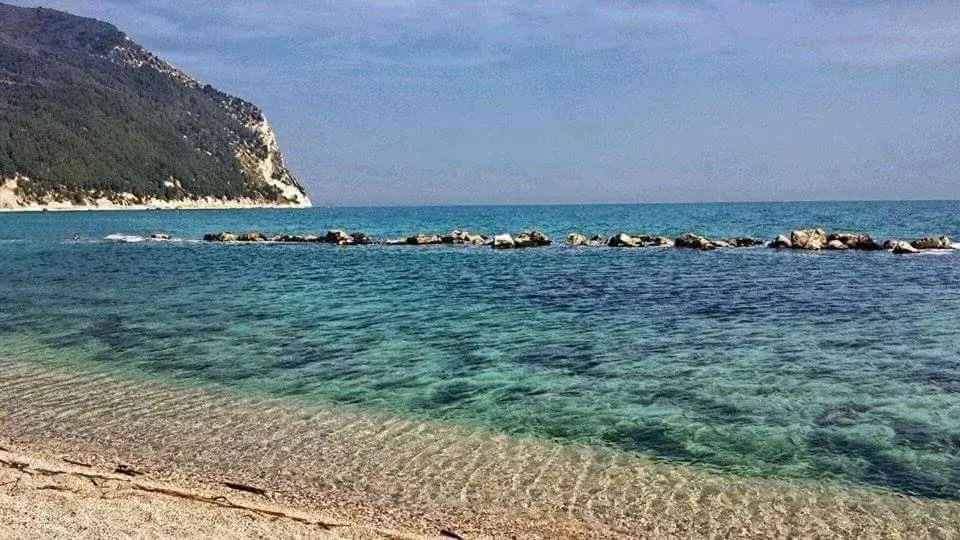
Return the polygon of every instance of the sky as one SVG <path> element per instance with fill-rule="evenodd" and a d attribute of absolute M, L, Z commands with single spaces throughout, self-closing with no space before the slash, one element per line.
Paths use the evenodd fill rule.
<path fill-rule="evenodd" d="M 666 0 L 662 1 L 402 0 L 238 0 L 227 3 L 189 0 L 43 0 L 41 5 L 111 22 L 154 53 L 198 79 L 253 102 L 265 110 L 289 165 L 319 205 L 521 204 L 884 199 L 960 199 L 960 3 L 955 0 Z"/>

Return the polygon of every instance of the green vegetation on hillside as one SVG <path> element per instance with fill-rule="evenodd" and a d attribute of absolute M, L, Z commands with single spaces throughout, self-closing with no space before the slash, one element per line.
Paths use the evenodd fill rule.
<path fill-rule="evenodd" d="M 244 127 L 242 116 L 221 104 L 230 97 L 209 87 L 186 84 L 148 64 L 141 67 L 125 65 L 110 54 L 118 46 L 135 50 L 137 55 L 150 55 L 109 24 L 48 9 L 29 9 L 0 4 L 0 177 L 19 172 L 32 180 L 21 188 L 26 193 L 77 196 L 90 190 L 109 196 L 121 192 L 176 199 L 184 196 L 245 197 L 276 199 L 277 189 L 246 177 L 234 152 L 239 145 L 256 145 L 256 135 Z M 169 188 L 165 181 L 178 180 L 181 187 Z"/>

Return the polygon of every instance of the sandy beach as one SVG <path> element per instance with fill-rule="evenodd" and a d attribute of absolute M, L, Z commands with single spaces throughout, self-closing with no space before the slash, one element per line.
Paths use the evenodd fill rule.
<path fill-rule="evenodd" d="M 505 436 L 438 423 L 359 412 L 319 410 L 280 400 L 257 402 L 207 390 L 174 387 L 7 362 L 0 369 L 3 484 L 0 499 L 0 525 L 8 536 L 106 536 L 129 534 L 164 537 L 175 536 L 290 537 L 317 536 L 599 538 L 724 535 L 769 536 L 955 536 L 960 533 L 960 505 L 955 501 L 927 500 L 827 484 L 727 477 L 608 451 Z"/>
<path fill-rule="evenodd" d="M 5 447 L 0 452 L 0 535 L 6 538 L 200 537 L 259 538 L 265 537 L 374 538 L 417 538 L 421 536 L 399 531 L 382 530 L 327 518 L 320 514 L 276 504 L 268 496 L 244 491 L 241 486 L 154 479 L 122 467 L 104 468 L 54 456 L 38 457 L 42 452 L 33 451 L 28 454 Z"/>

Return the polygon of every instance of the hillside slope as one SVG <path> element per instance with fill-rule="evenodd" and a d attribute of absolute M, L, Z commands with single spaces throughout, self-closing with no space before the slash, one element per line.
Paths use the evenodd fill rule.
<path fill-rule="evenodd" d="M 131 207 L 310 206 L 305 190 L 285 166 L 274 135 L 261 110 L 254 105 L 199 82 L 153 55 L 110 24 L 53 10 L 0 4 L 0 209 L 14 209 L 79 207 L 96 208 Z"/>

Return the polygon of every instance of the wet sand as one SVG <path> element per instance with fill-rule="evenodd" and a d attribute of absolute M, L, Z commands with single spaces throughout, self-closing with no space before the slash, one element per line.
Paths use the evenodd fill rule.
<path fill-rule="evenodd" d="M 55 488 L 41 489 L 49 474 L 17 479 L 18 469 L 7 464 L 0 499 L 0 531 L 28 537 L 35 531 L 56 536 L 106 536 L 141 530 L 139 522 L 151 515 L 148 536 L 216 535 L 297 537 L 325 534 L 368 537 L 375 534 L 474 537 L 593 538 L 729 535 L 758 536 L 858 536 L 957 537 L 960 533 L 960 501 L 927 500 L 827 484 L 727 477 L 686 467 L 657 463 L 624 453 L 505 436 L 487 431 L 387 415 L 317 408 L 286 400 L 251 400 L 212 390 L 169 386 L 89 373 L 82 374 L 10 360 L 0 364 L 0 436 L 16 459 L 43 459 L 49 468 L 73 466 L 129 477 L 121 471 L 134 472 L 133 481 L 167 485 L 311 517 L 312 523 L 219 506 L 199 500 L 122 487 L 123 498 L 107 502 L 90 486 L 76 493 Z M 65 476 L 66 485 L 79 487 L 86 480 Z M 326 529 L 318 523 L 347 524 Z M 17 486 L 33 486 L 18 495 Z"/>

